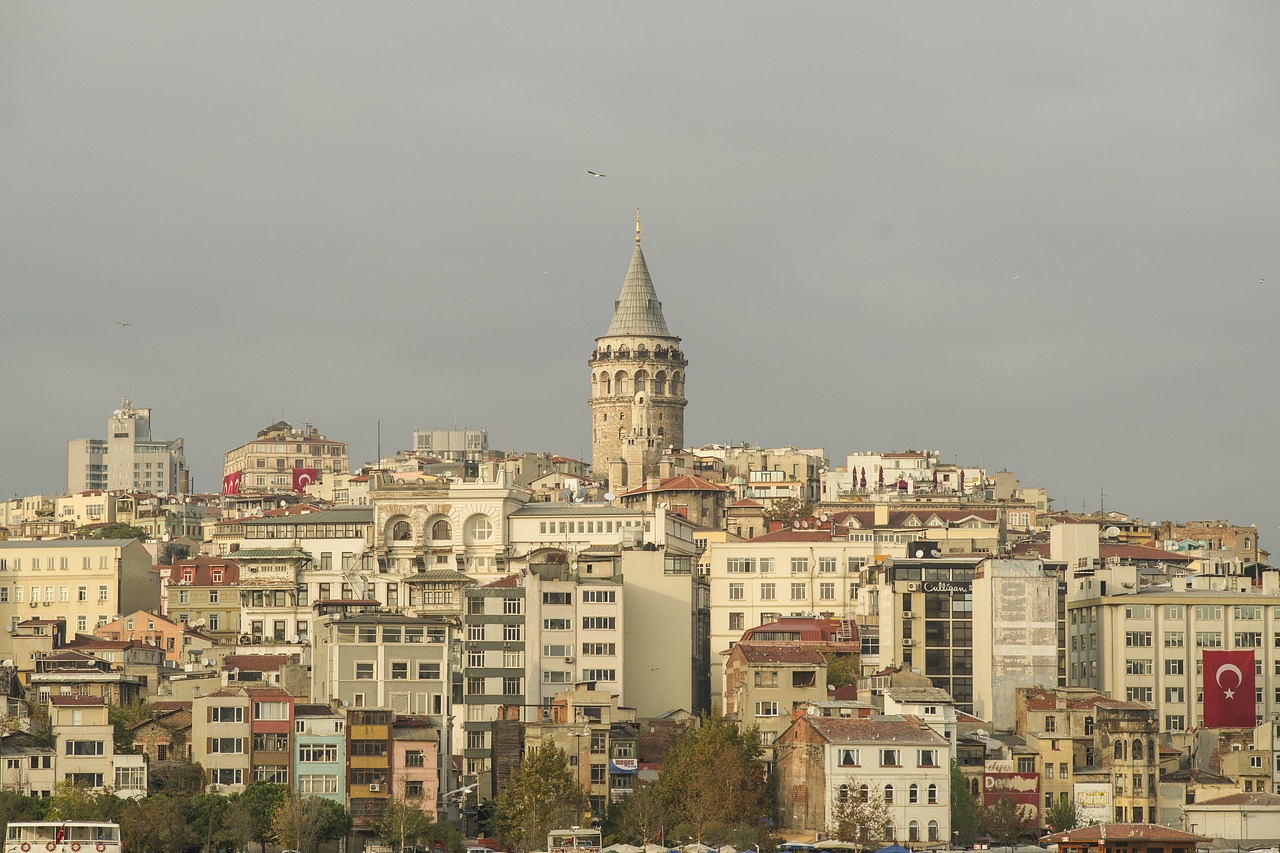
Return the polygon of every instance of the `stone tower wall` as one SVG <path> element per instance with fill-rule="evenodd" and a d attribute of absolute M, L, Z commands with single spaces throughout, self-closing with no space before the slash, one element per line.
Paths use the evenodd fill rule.
<path fill-rule="evenodd" d="M 626 482 L 609 484 L 615 490 L 623 486 L 634 488 L 642 484 L 646 476 L 656 475 L 658 458 L 670 445 L 678 449 L 684 447 L 683 418 L 687 362 L 679 348 L 679 338 L 615 337 L 598 338 L 597 347 L 591 358 L 592 468 L 598 474 L 607 474 L 610 461 L 621 456 L 628 462 Z"/>

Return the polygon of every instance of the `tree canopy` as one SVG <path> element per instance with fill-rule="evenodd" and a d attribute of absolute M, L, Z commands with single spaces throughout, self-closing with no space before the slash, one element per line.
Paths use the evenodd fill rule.
<path fill-rule="evenodd" d="M 676 825 L 676 830 L 701 842 L 707 840 L 741 846 L 744 829 L 748 834 L 758 832 L 769 805 L 761 757 L 760 737 L 757 730 L 740 731 L 736 723 L 714 711 L 702 717 L 698 726 L 687 729 L 676 738 L 666 756 L 658 787 L 668 816 Z"/>
<path fill-rule="evenodd" d="M 91 539 L 137 539 L 145 542 L 149 537 L 147 531 L 142 528 L 119 522 L 112 522 L 99 527 L 90 534 Z"/>
<path fill-rule="evenodd" d="M 968 780 L 956 761 L 951 759 L 951 827 L 959 841 L 966 846 L 971 846 L 978 833 L 980 807 L 969 786 Z"/>
<path fill-rule="evenodd" d="M 580 823 L 584 794 L 568 763 L 568 756 L 553 743 L 545 743 L 528 754 L 494 802 L 491 822 L 500 840 L 511 850 L 520 853 L 541 849 L 546 843 L 546 837 L 551 830 Z"/>
<path fill-rule="evenodd" d="M 879 793 L 870 794 L 864 799 L 860 794 L 860 787 L 854 780 L 849 785 L 837 794 L 828 826 L 829 833 L 839 840 L 858 844 L 862 848 L 876 849 L 885 839 L 885 827 L 890 818 L 889 808 Z"/>

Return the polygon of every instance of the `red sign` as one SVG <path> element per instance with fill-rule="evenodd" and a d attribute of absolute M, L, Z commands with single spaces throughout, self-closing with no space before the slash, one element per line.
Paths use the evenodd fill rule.
<path fill-rule="evenodd" d="M 317 482 L 318 469 L 312 468 L 294 468 L 292 474 L 292 482 L 294 491 L 300 493 L 306 492 L 306 487 Z"/>
<path fill-rule="evenodd" d="M 1019 807 L 1019 811 L 1024 818 L 1038 820 L 1040 804 L 1040 774 L 1021 772 L 985 772 L 984 779 L 983 805 L 990 807 L 1003 797 L 1011 798 Z"/>
<path fill-rule="evenodd" d="M 1236 651 L 1203 651 L 1203 690 L 1204 724 L 1207 728 L 1230 727 L 1253 727 L 1256 721 L 1255 664 L 1253 650 Z"/>
<path fill-rule="evenodd" d="M 241 493 L 241 484 L 242 472 L 236 472 L 224 476 L 222 484 L 222 494 L 227 495 L 236 495 Z"/>

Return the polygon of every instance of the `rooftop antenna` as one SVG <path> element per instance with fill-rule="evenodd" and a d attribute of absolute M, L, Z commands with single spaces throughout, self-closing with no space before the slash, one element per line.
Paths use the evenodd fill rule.
<path fill-rule="evenodd" d="M 636 215 L 635 242 L 639 245 L 641 241 L 640 209 L 636 208 Z"/>
<path fill-rule="evenodd" d="M 380 427 L 380 418 L 377 421 L 377 430 L 376 449 L 377 455 L 376 457 L 379 465 L 381 461 L 381 450 Z"/>

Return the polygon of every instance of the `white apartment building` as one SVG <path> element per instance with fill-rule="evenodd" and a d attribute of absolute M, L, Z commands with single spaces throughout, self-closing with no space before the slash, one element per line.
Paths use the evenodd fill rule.
<path fill-rule="evenodd" d="M 1067 608 L 1068 676 L 1070 685 L 1091 687 L 1120 699 L 1155 706 L 1163 732 L 1176 732 L 1203 725 L 1202 653 L 1206 650 L 1248 650 L 1254 653 L 1257 721 L 1268 719 L 1280 711 L 1280 571 L 1263 571 L 1257 583 L 1245 576 L 1192 576 L 1144 587 L 1138 569 L 1132 565 L 1077 571 L 1069 579 Z"/>
<path fill-rule="evenodd" d="M 904 557 L 912 535 L 863 531 L 840 538 L 828 527 L 820 529 L 787 529 L 745 542 L 712 542 L 702 559 L 709 564 L 711 690 L 716 697 L 724 694 L 723 653 L 739 640 L 746 629 L 773 622 L 784 616 L 811 616 L 853 620 L 862 625 L 870 614 L 858 598 L 865 565 L 887 557 Z M 879 663 L 872 649 L 864 646 L 863 668 Z"/>
<path fill-rule="evenodd" d="M 9 625 L 9 633 L 0 632 L 0 658 L 12 658 L 12 629 L 20 622 L 33 617 L 66 621 L 68 635 L 78 632 L 86 633 L 128 613 L 140 610 L 159 610 L 161 577 L 152 570 L 151 556 L 140 540 L 0 541 L 0 624 Z"/>
<path fill-rule="evenodd" d="M 456 428 L 451 430 L 439 429 L 416 429 L 413 433 L 413 448 L 416 453 L 428 455 L 452 462 L 484 462 L 488 454 L 488 442 L 487 429 L 478 429 Z"/>
<path fill-rule="evenodd" d="M 68 442 L 68 466 L 67 491 L 72 494 L 93 490 L 121 490 L 157 493 L 184 494 L 190 491 L 189 474 L 181 438 L 169 440 L 153 439 L 151 429 L 151 409 L 134 407 L 131 400 L 125 399 L 108 420 L 108 439 L 76 439 Z"/>

